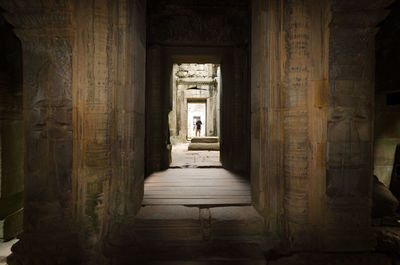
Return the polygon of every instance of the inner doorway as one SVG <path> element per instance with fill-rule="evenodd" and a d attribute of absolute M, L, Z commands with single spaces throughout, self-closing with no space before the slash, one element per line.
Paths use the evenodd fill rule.
<path fill-rule="evenodd" d="M 187 133 L 188 131 L 187 139 L 190 140 L 195 137 L 203 137 L 205 136 L 206 126 L 207 126 L 206 119 L 206 101 L 201 100 L 203 101 L 198 101 L 190 102 L 186 103 L 188 104 L 187 110 L 188 108 L 187 125 Z"/>
<path fill-rule="evenodd" d="M 211 63 L 174 63 L 172 69 L 171 81 L 172 109 L 169 114 L 169 120 L 171 151 L 171 162 L 170 167 L 176 168 L 222 167 L 220 160 L 220 147 L 219 143 L 220 119 L 220 108 L 221 82 L 220 65 Z"/>

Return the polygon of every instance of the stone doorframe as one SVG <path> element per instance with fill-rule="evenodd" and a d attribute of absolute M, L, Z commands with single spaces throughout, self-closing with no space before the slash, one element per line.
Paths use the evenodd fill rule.
<path fill-rule="evenodd" d="M 249 91 L 244 90 L 242 84 L 246 84 L 246 71 L 242 72 L 239 63 L 247 57 L 242 47 L 167 47 L 156 45 L 148 47 L 147 53 L 147 62 L 146 119 L 146 174 L 168 168 L 170 161 L 168 114 L 172 109 L 171 74 L 173 63 L 212 63 L 221 65 L 222 86 L 230 90 L 224 92 L 224 88 L 221 89 L 220 116 L 220 127 L 221 161 L 224 167 L 236 171 L 247 171 L 248 167 L 250 149 L 246 135 L 243 131 L 251 127 L 245 125 L 249 122 L 248 112 L 244 110 L 249 107 Z M 236 126 L 244 129 L 232 129 Z M 230 111 L 223 111 L 230 108 Z M 237 104 L 242 100 L 242 104 Z"/>

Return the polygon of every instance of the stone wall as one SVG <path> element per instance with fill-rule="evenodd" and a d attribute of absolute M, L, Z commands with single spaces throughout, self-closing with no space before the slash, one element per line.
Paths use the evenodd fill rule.
<path fill-rule="evenodd" d="M 371 231 L 371 201 L 373 162 L 373 118 L 375 67 L 375 38 L 378 22 L 382 21 L 388 12 L 385 8 L 391 1 L 365 1 L 362 5 L 357 1 L 334 1 L 332 5 L 332 21 L 330 26 L 329 69 L 329 82 L 327 162 L 326 192 L 327 198 L 325 247 L 334 250 L 349 249 L 353 250 L 372 249 L 375 243 Z M 348 242 L 344 246 L 343 242 Z"/>

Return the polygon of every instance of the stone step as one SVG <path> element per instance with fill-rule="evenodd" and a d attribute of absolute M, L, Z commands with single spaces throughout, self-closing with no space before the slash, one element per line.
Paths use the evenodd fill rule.
<path fill-rule="evenodd" d="M 191 143 L 217 143 L 219 142 L 219 138 L 217 137 L 195 137 L 191 139 Z"/>
<path fill-rule="evenodd" d="M 265 246 L 264 220 L 252 206 L 215 207 L 211 208 L 188 207 L 180 205 L 172 206 L 146 206 L 141 208 L 135 219 L 135 224 L 133 228 L 134 242 L 131 249 L 119 248 L 120 252 L 115 259 L 115 264 L 123 265 L 130 264 L 134 261 L 138 264 L 167 265 L 201 265 L 206 264 L 225 265 L 252 265 L 265 264 L 264 250 Z"/>
<path fill-rule="evenodd" d="M 252 206 L 215 207 L 201 209 L 197 207 L 188 207 L 177 205 L 175 206 L 150 206 L 142 207 L 135 219 L 135 234 L 139 242 L 160 241 L 174 243 L 184 242 L 201 243 L 211 241 L 221 241 L 255 243 L 261 243 L 264 237 L 264 220 Z"/>
<path fill-rule="evenodd" d="M 192 151 L 197 150 L 205 150 L 214 151 L 218 151 L 220 150 L 220 146 L 219 143 L 190 143 L 188 147 L 188 150 Z"/>
<path fill-rule="evenodd" d="M 265 258 L 261 256 L 257 258 L 228 259 L 227 258 L 215 259 L 211 259 L 197 258 L 192 256 L 191 258 L 183 259 L 179 257 L 171 257 L 166 259 L 160 260 L 150 256 L 144 257 L 134 257 L 136 258 L 128 257 L 119 257 L 115 259 L 113 264 L 124 265 L 138 264 L 143 265 L 265 265 L 266 263 Z M 174 252 L 178 252 L 180 250 L 173 250 Z"/>
<path fill-rule="evenodd" d="M 120 248 L 121 252 L 116 256 L 117 262 L 112 264 L 132 264 L 133 260 L 137 264 L 172 264 L 176 265 L 181 264 L 196 264 L 200 265 L 205 264 L 235 264 L 252 265 L 265 264 L 264 248 L 260 244 L 252 243 L 244 243 L 221 241 L 212 241 L 199 243 L 191 242 L 185 242 L 185 244 L 175 242 L 175 244 L 167 244 L 163 241 L 154 241 L 150 244 L 145 245 L 136 240 L 136 245 L 135 249 L 126 249 Z"/>

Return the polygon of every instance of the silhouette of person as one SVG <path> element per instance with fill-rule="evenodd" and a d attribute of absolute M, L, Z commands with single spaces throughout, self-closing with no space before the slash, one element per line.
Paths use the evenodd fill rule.
<path fill-rule="evenodd" d="M 195 136 L 200 136 L 202 123 L 200 119 L 196 121 L 196 127 Z"/>

